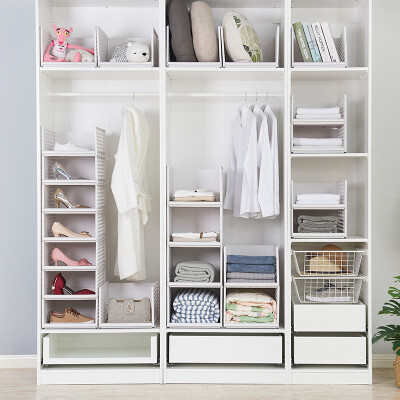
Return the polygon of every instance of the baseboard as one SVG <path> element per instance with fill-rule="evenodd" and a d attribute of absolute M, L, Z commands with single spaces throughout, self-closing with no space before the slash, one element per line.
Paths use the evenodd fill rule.
<path fill-rule="evenodd" d="M 37 355 L 0 355 L 0 369 L 5 368 L 10 368 L 8 369 L 17 368 L 36 368 L 37 359 Z"/>
<path fill-rule="evenodd" d="M 395 355 L 393 354 L 373 354 L 372 360 L 373 362 L 373 368 L 393 368 L 393 363 L 395 359 Z"/>

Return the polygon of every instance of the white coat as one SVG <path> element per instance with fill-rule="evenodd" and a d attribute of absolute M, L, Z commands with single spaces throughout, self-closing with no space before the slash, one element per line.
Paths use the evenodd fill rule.
<path fill-rule="evenodd" d="M 239 115 L 235 121 L 230 156 L 228 175 L 227 189 L 225 201 L 225 209 L 233 210 L 233 216 L 238 217 L 250 218 L 252 214 L 259 212 L 259 207 L 257 199 L 258 182 L 257 169 L 257 134 L 256 119 L 254 115 L 247 105 L 243 104 L 239 109 Z"/>
<path fill-rule="evenodd" d="M 151 198 L 147 191 L 147 186 L 145 170 L 149 137 L 149 128 L 145 116 L 134 105 L 124 107 L 122 111 L 123 119 L 123 126 L 116 156 L 116 160 L 112 178 L 111 187 L 118 210 L 118 244 L 115 268 L 115 274 L 119 275 L 120 279 L 141 280 L 146 279 L 144 236 L 144 227 L 148 220 L 148 213 L 151 209 Z"/>

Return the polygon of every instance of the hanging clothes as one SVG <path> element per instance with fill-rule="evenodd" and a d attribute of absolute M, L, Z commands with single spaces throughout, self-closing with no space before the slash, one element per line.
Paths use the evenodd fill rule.
<path fill-rule="evenodd" d="M 116 160 L 112 178 L 111 187 L 118 210 L 118 241 L 117 254 L 114 273 L 122 279 L 135 280 L 142 280 L 146 279 L 145 261 L 144 228 L 148 220 L 148 214 L 151 210 L 151 198 L 147 191 L 147 183 L 145 170 L 149 137 L 149 130 L 148 123 L 143 113 L 131 104 L 122 108 L 123 126 L 116 156 Z"/>
<path fill-rule="evenodd" d="M 229 210 L 233 210 L 233 216 L 247 218 L 260 211 L 257 199 L 258 182 L 257 169 L 257 132 L 256 119 L 254 115 L 247 105 L 244 104 L 239 107 L 239 114 L 235 121 L 230 156 L 228 174 L 227 189 L 224 208 Z"/>

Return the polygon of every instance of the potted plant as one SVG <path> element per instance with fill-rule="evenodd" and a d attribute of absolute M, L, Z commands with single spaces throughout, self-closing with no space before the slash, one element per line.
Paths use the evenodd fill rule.
<path fill-rule="evenodd" d="M 396 354 L 396 358 L 393 365 L 394 369 L 396 385 L 400 388 L 400 325 L 387 325 L 378 327 L 377 331 L 373 337 L 372 343 L 375 343 L 381 340 L 388 342 L 392 342 L 392 348 Z M 379 314 L 386 314 L 395 316 L 400 317 L 400 289 L 393 287 L 389 287 L 388 293 L 391 297 L 391 299 L 385 302 Z M 396 282 L 400 282 L 400 275 L 394 278 Z"/>

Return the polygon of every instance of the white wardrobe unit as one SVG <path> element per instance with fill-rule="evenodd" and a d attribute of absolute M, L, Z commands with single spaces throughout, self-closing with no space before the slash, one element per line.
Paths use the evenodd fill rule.
<path fill-rule="evenodd" d="M 252 22 L 263 46 L 266 65 L 211 65 L 175 63 L 168 64 L 166 0 L 37 0 L 37 17 L 38 203 L 38 384 L 166 383 L 238 383 L 247 384 L 334 383 L 371 383 L 370 290 L 370 64 L 370 0 L 206 0 L 213 12 L 216 32 L 226 11 L 237 10 Z M 50 267 L 49 247 L 44 241 L 48 228 L 42 221 L 50 211 L 42 192 L 42 161 L 44 157 L 63 163 L 64 159 L 44 152 L 41 130 L 51 131 L 63 143 L 70 139 L 96 152 L 93 136 L 97 126 L 105 131 L 104 159 L 105 163 L 105 246 L 104 279 L 97 280 L 91 313 L 96 316 L 95 323 L 86 329 L 79 327 L 57 327 L 47 323 L 49 308 L 42 305 L 47 301 L 60 312 L 67 302 L 52 297 L 42 280 L 43 274 L 59 271 L 84 285 L 100 266 L 87 270 Z M 280 188 L 280 214 L 276 219 L 258 220 L 233 217 L 232 212 L 223 208 L 234 121 L 243 102 L 270 105 L 278 120 Z M 152 208 L 145 231 L 147 277 L 143 286 L 122 281 L 113 273 L 117 246 L 118 216 L 110 184 L 122 123 L 121 108 L 133 102 L 146 116 L 150 126 L 147 172 Z M 259 287 L 265 292 L 276 296 L 279 320 L 270 326 L 229 326 L 224 319 L 226 288 L 224 246 L 251 246 L 256 245 L 278 246 L 278 283 Z M 316 304 L 301 302 L 294 285 L 299 280 L 299 271 L 293 258 L 296 251 L 318 251 L 326 243 L 335 244 L 350 252 L 362 251 L 360 297 L 355 304 Z M 96 46 L 96 32 L 105 31 L 109 44 L 130 38 L 147 38 L 154 47 L 151 63 L 145 65 L 52 63 L 42 64 L 41 26 L 50 31 L 53 23 L 74 28 L 69 43 Z M 342 99 L 346 99 L 346 152 L 292 152 L 292 135 L 303 127 L 292 124 L 295 106 L 335 106 Z M 328 213 L 345 212 L 346 233 L 338 237 L 304 237 L 293 234 L 300 210 L 293 208 L 293 188 L 312 188 L 315 184 L 346 191 L 346 206 Z M 328 21 L 335 37 L 339 37 L 346 25 L 346 67 L 297 63 L 292 65 L 292 22 L 309 21 Z M 219 297 L 221 318 L 217 324 L 171 324 L 172 299 L 181 287 L 208 288 Z M 153 323 L 146 326 L 107 326 L 105 318 L 106 297 L 116 297 L 119 291 L 153 298 Z M 192 258 L 211 262 L 216 268 L 216 277 L 213 283 L 188 284 L 173 281 L 173 270 L 178 262 Z M 173 190 L 200 187 L 211 189 L 217 194 L 217 203 L 191 204 L 173 202 Z M 220 231 L 220 242 L 175 244 L 169 239 L 172 232 Z M 51 215 L 79 230 L 94 227 L 95 214 L 81 215 L 80 211 L 68 210 Z M 98 250 L 94 243 L 65 243 L 64 248 L 75 258 L 98 259 Z M 69 186 L 75 203 L 93 205 L 93 193 L 73 182 Z M 67 160 L 75 175 L 87 175 L 90 159 L 83 156 Z M 278 57 L 278 67 L 272 62 Z M 314 277 L 300 277 L 305 281 Z"/>

